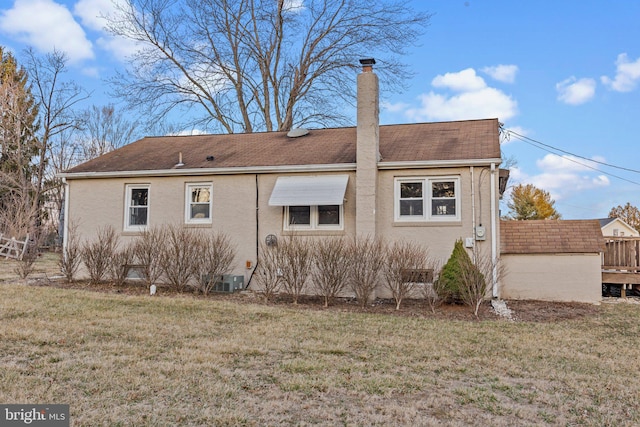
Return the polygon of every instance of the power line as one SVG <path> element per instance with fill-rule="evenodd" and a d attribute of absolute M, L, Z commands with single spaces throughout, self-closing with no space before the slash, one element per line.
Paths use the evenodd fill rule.
<path fill-rule="evenodd" d="M 640 174 L 640 170 L 633 169 L 615 165 L 587 158 L 583 156 L 575 154 L 541 142 L 534 139 L 530 138 L 508 129 L 504 129 L 508 139 L 512 134 L 518 139 L 528 144 L 553 154 L 557 154 L 553 151 L 555 151 L 594 163 L 613 168 Z M 597 169 L 597 168 L 568 157 L 562 157 L 567 160 L 573 162 L 582 166 L 612 177 L 640 186 L 640 182 L 633 181 L 608 172 Z"/>

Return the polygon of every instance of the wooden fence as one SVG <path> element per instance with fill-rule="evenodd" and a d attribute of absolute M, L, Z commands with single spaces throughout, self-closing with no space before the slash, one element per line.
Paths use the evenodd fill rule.
<path fill-rule="evenodd" d="M 22 259 L 28 247 L 29 241 L 28 235 L 23 242 L 14 238 L 8 238 L 0 234 L 0 257 L 4 257 L 6 259 L 10 258 L 18 260 Z"/>

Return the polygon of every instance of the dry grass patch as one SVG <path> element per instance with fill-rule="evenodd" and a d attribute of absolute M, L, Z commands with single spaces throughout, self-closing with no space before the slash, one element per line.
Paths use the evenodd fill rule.
<path fill-rule="evenodd" d="M 603 306 L 597 315 L 550 323 L 492 321 L 475 322 L 303 309 L 187 297 L 153 297 L 117 295 L 56 288 L 1 284 L 0 289 L 0 401 L 8 403 L 70 403 L 73 425 L 267 425 L 284 424 L 415 425 L 420 424 L 475 425 L 633 425 L 640 424 L 637 337 L 640 330 L 640 305 Z"/>

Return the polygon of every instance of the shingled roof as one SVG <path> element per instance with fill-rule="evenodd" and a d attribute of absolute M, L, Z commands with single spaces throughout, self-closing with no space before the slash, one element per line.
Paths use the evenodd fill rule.
<path fill-rule="evenodd" d="M 594 253 L 601 252 L 604 248 L 604 241 L 598 220 L 527 220 L 523 221 L 500 221 L 501 249 L 501 254 L 536 254 L 559 253 Z"/>
<path fill-rule="evenodd" d="M 247 167 L 354 164 L 356 160 L 356 127 L 310 130 L 307 135 L 296 138 L 288 138 L 286 132 L 274 132 L 241 134 L 147 137 L 68 170 L 67 174 L 99 173 L 103 172 L 156 171 L 174 169 L 181 152 L 185 169 L 199 169 Z M 381 162 L 446 161 L 490 159 L 500 158 L 500 152 L 497 119 L 450 122 L 389 125 L 380 126 L 379 138 Z"/>

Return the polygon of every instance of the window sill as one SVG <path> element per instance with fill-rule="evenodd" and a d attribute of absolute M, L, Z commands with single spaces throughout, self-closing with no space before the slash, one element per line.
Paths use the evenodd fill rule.
<path fill-rule="evenodd" d="M 212 228 L 213 224 L 211 223 L 185 223 L 184 226 L 186 228 Z"/>
<path fill-rule="evenodd" d="M 463 225 L 461 219 L 456 221 L 394 221 L 393 224 L 394 227 L 458 227 Z"/>
<path fill-rule="evenodd" d="M 344 230 L 329 230 L 316 229 L 312 230 L 283 230 L 282 235 L 287 236 L 342 236 L 346 234 Z"/>

